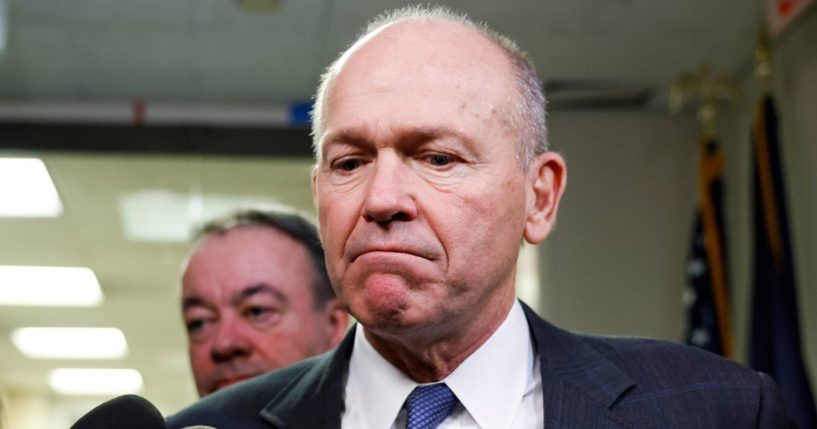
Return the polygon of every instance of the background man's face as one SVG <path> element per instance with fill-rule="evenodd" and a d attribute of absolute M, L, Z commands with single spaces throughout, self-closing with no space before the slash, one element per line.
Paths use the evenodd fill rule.
<path fill-rule="evenodd" d="M 323 157 L 315 172 L 314 189 L 329 272 L 339 297 L 366 327 L 384 333 L 426 328 L 452 332 L 467 318 L 484 317 L 484 311 L 500 312 L 499 303 L 509 305 L 513 298 L 513 273 L 525 222 L 525 173 L 516 159 L 517 138 L 506 121 L 516 93 L 510 65 L 499 49 L 480 36 L 455 24 L 436 22 L 416 22 L 393 25 L 367 43 L 349 58 L 332 84 L 327 97 L 325 127 L 321 137 Z"/>
<path fill-rule="evenodd" d="M 289 364 L 329 349 L 329 317 L 320 311 L 314 310 L 311 283 L 314 273 L 312 263 L 304 246 L 279 231 L 264 227 L 240 227 L 224 234 L 207 237 L 198 247 L 192 256 L 183 276 L 183 314 L 188 333 L 190 360 L 199 393 L 203 396 L 225 386 Z"/>

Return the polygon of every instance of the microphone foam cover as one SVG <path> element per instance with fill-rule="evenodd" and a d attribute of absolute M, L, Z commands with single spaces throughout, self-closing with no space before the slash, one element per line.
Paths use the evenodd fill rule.
<path fill-rule="evenodd" d="M 82 417 L 70 429 L 108 429 L 112 428 L 123 429 L 166 429 L 165 421 L 162 415 L 156 407 L 148 401 L 140 396 L 130 394 L 117 397 L 100 404 Z"/>

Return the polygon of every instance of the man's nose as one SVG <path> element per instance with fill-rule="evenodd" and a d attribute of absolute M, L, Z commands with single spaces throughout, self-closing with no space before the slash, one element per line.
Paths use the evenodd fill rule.
<path fill-rule="evenodd" d="M 211 349 L 211 359 L 216 363 L 220 363 L 241 357 L 250 356 L 252 349 L 252 345 L 247 339 L 244 333 L 241 325 L 241 321 L 230 317 L 226 317 L 219 323 Z"/>
<path fill-rule="evenodd" d="M 363 209 L 363 216 L 365 220 L 382 224 L 387 224 L 393 221 L 409 221 L 417 217 L 417 210 L 414 190 L 412 189 L 413 181 L 411 165 L 407 165 L 407 161 L 397 154 L 388 151 L 379 155 L 375 162 L 373 175 L 371 177 Z"/>

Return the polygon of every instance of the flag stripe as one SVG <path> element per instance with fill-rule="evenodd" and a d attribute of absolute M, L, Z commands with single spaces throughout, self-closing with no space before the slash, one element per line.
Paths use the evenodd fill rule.
<path fill-rule="evenodd" d="M 712 183 L 720 178 L 723 167 L 723 160 L 720 150 L 713 154 L 708 153 L 707 147 L 712 143 L 710 137 L 701 137 L 700 142 L 701 158 L 699 187 L 700 207 L 704 231 L 707 261 L 709 266 L 715 311 L 723 355 L 729 357 L 734 357 L 731 330 L 731 317 L 729 308 L 723 245 L 721 241 L 722 233 L 716 211 L 716 204 L 710 188 Z"/>
<path fill-rule="evenodd" d="M 725 232 L 723 228 L 722 199 L 723 191 L 722 176 L 724 161 L 717 141 L 713 136 L 703 135 L 698 139 L 699 151 L 698 180 L 698 207 L 695 215 L 692 240 L 687 268 L 687 285 L 684 296 L 688 324 L 685 341 L 689 344 L 722 355 L 732 357 L 734 353 L 732 338 L 730 306 L 727 266 L 727 249 Z"/>
<path fill-rule="evenodd" d="M 785 271 L 784 266 L 781 233 L 777 210 L 778 204 L 775 193 L 770 162 L 768 155 L 769 151 L 768 136 L 765 119 L 767 115 L 765 103 L 758 103 L 756 110 L 757 119 L 754 124 L 755 138 L 755 151 L 764 216 L 763 217 L 765 229 L 771 248 L 776 269 L 780 273 Z"/>

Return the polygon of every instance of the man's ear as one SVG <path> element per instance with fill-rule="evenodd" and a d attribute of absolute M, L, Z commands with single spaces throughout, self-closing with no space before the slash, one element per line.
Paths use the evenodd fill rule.
<path fill-rule="evenodd" d="M 528 171 L 527 194 L 527 215 L 524 232 L 524 236 L 527 242 L 534 244 L 544 241 L 554 227 L 560 199 L 565 188 L 567 177 L 566 165 L 564 159 L 557 152 L 546 152 L 535 157 Z"/>
<path fill-rule="evenodd" d="M 331 299 L 326 305 L 325 310 L 325 314 L 327 318 L 327 335 L 329 348 L 334 348 L 341 342 L 349 326 L 349 315 L 338 299 Z"/>

